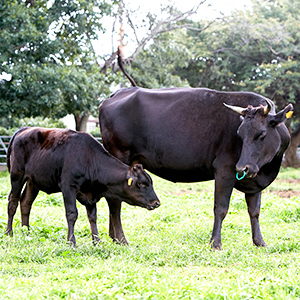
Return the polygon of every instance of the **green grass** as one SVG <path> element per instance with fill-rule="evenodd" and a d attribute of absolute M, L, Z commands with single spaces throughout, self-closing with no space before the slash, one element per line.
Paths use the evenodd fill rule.
<path fill-rule="evenodd" d="M 300 170 L 289 169 L 281 172 L 278 179 L 263 193 L 260 222 L 263 235 L 269 247 L 259 248 L 252 245 L 249 217 L 242 192 L 234 191 L 231 201 L 230 210 L 223 224 L 222 235 L 223 251 L 212 251 L 209 245 L 209 241 L 213 223 L 213 182 L 189 184 L 174 184 L 153 176 L 155 189 L 162 203 L 161 207 L 153 211 L 123 204 L 122 213 L 123 228 L 130 245 L 126 247 L 114 244 L 108 236 L 108 209 L 104 198 L 98 204 L 98 227 L 102 242 L 95 248 L 92 243 L 89 226 L 84 207 L 78 203 L 79 217 L 75 227 L 77 246 L 74 250 L 66 242 L 67 227 L 61 194 L 47 195 L 41 192 L 33 206 L 30 222 L 32 228 L 29 236 L 21 226 L 19 209 L 14 222 L 14 236 L 11 238 L 4 235 L 6 224 L 7 197 L 10 189 L 8 173 L 0 174 L 0 299 L 248 299 L 300 299 Z M 292 196 L 280 192 L 293 192 Z"/>

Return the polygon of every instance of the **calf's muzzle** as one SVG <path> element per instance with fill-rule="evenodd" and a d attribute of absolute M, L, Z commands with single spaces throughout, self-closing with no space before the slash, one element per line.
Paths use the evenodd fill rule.
<path fill-rule="evenodd" d="M 149 210 L 154 210 L 154 209 L 159 207 L 160 205 L 160 201 L 157 199 L 150 201 L 150 203 L 145 207 Z"/>

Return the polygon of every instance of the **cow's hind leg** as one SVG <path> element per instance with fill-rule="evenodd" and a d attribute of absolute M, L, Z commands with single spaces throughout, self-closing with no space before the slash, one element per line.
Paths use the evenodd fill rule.
<path fill-rule="evenodd" d="M 87 214 L 90 224 L 91 231 L 92 235 L 92 239 L 95 246 L 96 245 L 98 244 L 100 240 L 98 235 L 97 222 L 97 212 L 96 203 L 91 205 L 86 205 Z"/>
<path fill-rule="evenodd" d="M 27 181 L 25 188 L 21 196 L 20 203 L 21 212 L 22 226 L 27 226 L 27 227 L 29 231 L 29 217 L 32 205 L 32 204 L 36 198 L 39 192 L 39 190 L 38 189 L 34 187 L 33 183 L 29 180 L 30 181 Z"/>
<path fill-rule="evenodd" d="M 252 236 L 253 242 L 256 246 L 263 246 L 263 247 L 267 246 L 262 237 L 259 224 L 260 207 L 261 203 L 261 192 L 253 194 L 245 194 L 245 196 L 248 208 L 248 211 L 250 218 L 252 232 Z"/>
<path fill-rule="evenodd" d="M 11 176 L 11 188 L 12 186 L 8 199 L 8 210 L 7 208 L 8 216 L 8 220 L 7 227 L 5 233 L 12 236 L 13 234 L 12 226 L 13 222 L 13 219 L 17 209 L 19 200 L 20 200 L 20 197 L 24 183 L 23 179 L 23 175 L 18 177 L 16 176 Z"/>
<path fill-rule="evenodd" d="M 117 200 L 106 198 L 109 208 L 109 234 L 110 236 L 115 242 L 123 244 L 128 245 L 128 243 L 125 237 L 122 226 L 121 219 L 121 202 Z"/>

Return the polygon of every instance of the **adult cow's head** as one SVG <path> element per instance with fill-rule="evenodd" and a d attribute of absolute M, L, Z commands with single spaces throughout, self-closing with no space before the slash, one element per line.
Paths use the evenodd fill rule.
<path fill-rule="evenodd" d="M 261 167 L 270 162 L 280 151 L 282 142 L 279 134 L 275 127 L 278 126 L 287 118 L 286 114 L 293 110 L 293 106 L 290 104 L 284 109 L 276 114 L 271 114 L 272 102 L 266 98 L 267 106 L 253 107 L 249 105 L 247 108 L 243 108 L 224 104 L 225 106 L 242 115 L 242 122 L 237 131 L 238 135 L 242 138 L 243 144 L 241 154 L 239 160 L 236 165 L 236 170 L 240 177 L 245 176 L 249 178 L 256 176 Z"/>

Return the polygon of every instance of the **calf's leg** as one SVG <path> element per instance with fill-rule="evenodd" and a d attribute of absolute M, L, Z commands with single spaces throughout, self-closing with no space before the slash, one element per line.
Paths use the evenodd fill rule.
<path fill-rule="evenodd" d="M 91 204 L 93 205 L 86 205 L 87 215 L 89 220 L 92 236 L 93 243 L 95 244 L 95 245 L 99 243 L 100 240 L 98 235 L 97 222 L 97 211 L 96 204 Z"/>
<path fill-rule="evenodd" d="M 67 221 L 68 227 L 68 232 L 67 239 L 75 248 L 76 244 L 76 240 L 74 234 L 74 228 L 78 215 L 78 211 L 76 205 L 76 191 L 72 189 L 68 190 L 66 190 L 62 191 L 63 195 Z"/>
<path fill-rule="evenodd" d="M 27 227 L 29 231 L 29 217 L 32 206 L 33 203 L 37 196 L 39 192 L 39 190 L 38 189 L 34 187 L 33 183 L 31 181 L 27 181 L 25 188 L 21 196 L 20 203 L 21 212 L 22 226 L 27 226 Z"/>
<path fill-rule="evenodd" d="M 112 239 L 116 242 L 121 244 L 128 245 L 128 243 L 125 237 L 122 226 L 121 219 L 121 202 L 117 200 L 109 199 L 111 198 L 106 198 L 109 208 L 110 219 L 109 220 L 109 234 Z"/>
<path fill-rule="evenodd" d="M 257 246 L 263 246 L 263 247 L 267 246 L 262 237 L 259 224 L 260 207 L 261 203 L 261 192 L 253 194 L 245 194 L 245 198 L 247 203 L 249 216 L 250 216 L 251 227 L 252 231 L 252 235 L 253 243 Z"/>
<path fill-rule="evenodd" d="M 5 233 L 12 236 L 13 234 L 12 226 L 13 222 L 13 219 L 17 209 L 19 200 L 20 200 L 20 195 L 24 184 L 23 179 L 23 175 L 19 177 L 13 176 L 11 174 L 11 186 L 12 186 L 8 199 L 8 211 L 7 209 L 8 215 L 8 220 L 7 227 Z"/>

